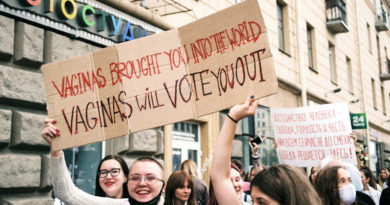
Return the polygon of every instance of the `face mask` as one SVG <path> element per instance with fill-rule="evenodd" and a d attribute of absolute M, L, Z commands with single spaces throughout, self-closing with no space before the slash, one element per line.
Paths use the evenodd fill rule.
<path fill-rule="evenodd" d="M 351 184 L 348 185 L 343 187 L 339 189 L 339 192 L 341 201 L 348 204 L 352 204 L 355 200 L 356 196 L 356 191 L 355 187 Z"/>

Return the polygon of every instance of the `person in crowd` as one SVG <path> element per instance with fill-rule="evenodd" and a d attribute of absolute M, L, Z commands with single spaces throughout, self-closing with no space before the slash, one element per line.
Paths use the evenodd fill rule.
<path fill-rule="evenodd" d="M 243 201 L 252 203 L 252 200 L 248 198 L 248 195 L 250 195 L 250 183 L 254 178 L 258 172 L 260 172 L 264 168 L 261 162 L 261 156 L 262 156 L 260 147 L 261 143 L 258 144 L 254 142 L 252 138 L 249 138 L 249 142 L 251 143 L 251 157 L 252 165 L 248 174 L 249 175 L 247 180 L 244 180 L 243 185 L 243 190 L 245 194 L 242 195 L 241 200 Z M 265 136 L 263 138 L 262 136 L 262 141 L 264 141 L 268 138 Z"/>
<path fill-rule="evenodd" d="M 240 178 L 241 176 L 240 181 L 237 181 L 237 176 L 233 174 L 231 178 L 233 183 L 233 181 L 236 181 L 235 186 L 236 187 L 241 190 L 240 196 L 240 200 L 244 202 L 253 203 L 249 194 L 245 193 L 245 188 L 249 190 L 250 182 L 248 182 L 244 181 L 245 175 L 246 175 L 245 172 L 243 165 L 241 161 L 236 159 L 232 159 L 231 164 L 232 162 L 232 166 L 231 169 L 234 169 L 239 172 Z"/>
<path fill-rule="evenodd" d="M 370 184 L 371 184 L 370 181 L 373 181 L 372 175 L 367 169 L 362 167 L 360 170 L 362 183 L 363 183 L 363 191 L 361 191 L 371 197 L 371 199 L 376 203 L 374 204 L 379 205 L 379 201 L 381 193 L 380 191 L 374 189 Z M 376 184 L 375 185 L 376 187 Z"/>
<path fill-rule="evenodd" d="M 258 101 L 251 96 L 246 100 L 244 104 L 237 105 L 231 108 L 228 114 L 228 118 L 225 119 L 216 143 L 218 145 L 215 149 L 210 174 L 210 180 L 211 178 L 209 205 L 221 204 L 222 205 L 235 205 L 246 204 L 239 200 L 241 190 L 231 180 L 232 173 L 235 172 L 239 176 L 238 172 L 231 168 L 230 163 L 231 150 L 237 122 L 243 118 L 254 114 L 258 105 Z M 251 184 L 253 204 L 285 204 L 318 205 L 320 200 L 317 194 L 303 173 L 297 168 L 291 167 L 287 165 L 281 165 L 279 166 L 264 170 L 257 174 Z"/>
<path fill-rule="evenodd" d="M 315 187 L 319 195 L 322 199 L 323 205 L 342 205 L 349 204 L 347 205 L 353 204 L 356 200 L 356 190 L 352 183 L 351 184 L 351 179 L 348 171 L 344 167 L 340 166 L 331 166 L 321 169 L 317 175 L 315 183 Z"/>
<path fill-rule="evenodd" d="M 244 182 L 249 182 L 249 185 L 250 187 L 251 177 L 251 172 L 253 168 L 253 166 L 250 166 L 250 170 L 249 168 L 250 171 L 246 173 L 244 180 Z M 248 188 L 249 189 L 251 188 L 248 187 Z"/>
<path fill-rule="evenodd" d="M 385 187 L 381 193 L 380 200 L 379 204 L 382 205 L 389 205 L 390 203 L 390 187 L 386 187 L 386 189 Z M 387 181 L 385 181 L 385 183 L 390 184 L 390 176 L 389 178 L 388 176 Z"/>
<path fill-rule="evenodd" d="M 131 166 L 129 171 L 127 187 L 129 192 L 129 198 L 121 199 L 116 199 L 105 197 L 93 196 L 79 189 L 73 184 L 65 163 L 64 154 L 62 150 L 55 151 L 51 149 L 50 158 L 50 163 L 53 188 L 55 196 L 68 205 L 108 205 L 139 205 L 143 204 L 152 205 L 162 205 L 164 202 L 164 197 L 162 197 L 164 185 L 165 184 L 163 179 L 164 173 L 162 166 L 158 161 L 150 157 L 142 157 L 137 159 Z M 45 126 L 41 133 L 42 136 L 51 146 L 52 138 L 60 137 L 60 131 L 55 126 L 55 121 L 51 119 L 47 119 L 45 122 Z"/>
<path fill-rule="evenodd" d="M 204 181 L 199 178 L 198 177 L 198 172 L 197 167 L 194 161 L 193 161 L 189 159 L 187 160 L 185 160 L 180 166 L 180 170 L 188 172 L 192 178 L 194 185 L 195 195 L 198 205 L 206 205 L 208 201 L 208 190 L 207 186 L 204 182 Z"/>
<path fill-rule="evenodd" d="M 249 139 L 252 146 L 251 147 L 251 158 L 253 169 L 253 173 L 251 173 L 252 179 L 253 179 L 255 175 L 263 169 L 262 162 L 261 164 L 262 151 L 260 147 L 261 143 L 259 144 L 253 142 L 251 138 Z M 265 141 L 267 138 L 267 136 L 262 136 L 262 140 Z"/>
<path fill-rule="evenodd" d="M 317 175 L 317 171 L 318 167 L 317 166 L 313 166 L 310 171 L 309 180 L 312 185 L 313 183 L 314 185 L 315 181 Z"/>
<path fill-rule="evenodd" d="M 188 172 L 184 171 L 176 171 L 170 175 L 169 179 L 168 179 L 165 191 L 165 200 L 164 205 L 197 205 L 196 200 L 195 202 L 194 184 L 192 178 Z"/>
<path fill-rule="evenodd" d="M 274 166 L 263 170 L 256 175 L 251 184 L 251 193 L 253 201 L 255 205 L 265 204 L 274 205 L 322 205 L 321 201 L 313 186 L 310 183 L 303 171 L 299 168 L 283 164 L 282 165 Z"/>
<path fill-rule="evenodd" d="M 243 180 L 245 177 L 245 172 L 244 167 L 241 161 L 237 159 L 232 159 L 231 163 L 235 165 L 239 170 L 240 175 Z"/>
<path fill-rule="evenodd" d="M 107 197 L 114 198 L 129 198 L 129 193 L 127 187 L 127 183 L 128 179 L 127 178 L 129 174 L 129 169 L 124 159 L 119 156 L 109 155 L 102 159 L 99 164 L 96 177 L 96 181 L 95 196 Z"/>
<path fill-rule="evenodd" d="M 377 183 L 376 183 L 374 174 L 373 173 L 371 169 L 367 166 L 363 166 L 360 168 L 360 172 L 363 169 L 367 171 L 369 174 L 369 179 L 370 177 L 369 183 L 368 185 L 372 187 L 374 189 L 379 191 L 380 193 L 382 190 L 381 186 Z"/>
<path fill-rule="evenodd" d="M 313 184 L 315 183 L 315 180 L 317 175 L 317 171 L 318 167 L 317 166 L 313 166 L 311 169 L 310 173 L 309 178 L 310 183 Z"/>
<path fill-rule="evenodd" d="M 232 145 L 235 132 L 238 121 L 247 116 L 254 114 L 258 104 L 256 99 L 255 101 L 252 97 L 247 99 L 245 103 L 240 105 L 237 105 L 230 109 L 226 119 L 224 121 L 222 128 L 218 137 L 213 157 L 210 173 L 209 200 L 209 205 L 226 204 L 234 205 L 237 204 L 246 204 L 246 202 L 241 202 L 240 199 L 242 191 L 242 179 L 237 167 L 232 163 L 230 158 Z"/>
<path fill-rule="evenodd" d="M 367 195 L 362 192 L 363 188 L 363 186 L 359 169 L 350 163 L 342 162 L 339 158 L 332 156 L 327 156 L 326 158 L 321 161 L 319 165 L 319 169 L 317 173 L 321 170 L 329 167 L 336 166 L 340 166 L 346 169 L 349 173 L 350 179 L 351 177 L 351 182 L 355 188 L 356 190 L 356 202 L 357 200 L 360 204 L 371 205 L 375 205 L 375 202 Z M 318 173 L 317 175 L 316 179 L 318 177 Z"/>
<path fill-rule="evenodd" d="M 129 198 L 129 193 L 127 187 L 127 178 L 129 173 L 129 169 L 126 162 L 120 156 L 112 155 L 108 155 L 103 159 L 101 160 L 98 166 L 96 177 L 95 186 L 96 184 L 95 192 L 95 196 L 107 197 L 114 198 Z M 65 204 L 57 198 L 55 198 L 54 204 Z"/>
<path fill-rule="evenodd" d="M 363 185 L 361 181 L 361 177 L 359 169 L 355 166 L 350 163 L 344 162 L 343 162 L 338 158 L 334 156 L 327 156 L 325 159 L 321 160 L 320 164 L 319 165 L 319 169 L 317 172 L 329 166 L 341 166 L 345 167 L 348 171 L 350 175 L 352 183 L 355 187 L 356 190 L 360 192 L 363 190 Z"/>
<path fill-rule="evenodd" d="M 231 181 L 239 197 L 241 202 L 246 202 L 244 203 L 252 204 L 252 200 L 250 194 L 245 193 L 244 190 L 244 182 L 241 176 L 237 175 L 237 171 L 239 174 L 239 168 L 232 163 L 231 166 Z"/>
<path fill-rule="evenodd" d="M 389 176 L 389 172 L 386 168 L 382 168 L 380 171 L 380 173 L 378 179 L 379 184 L 383 190 L 384 189 L 387 188 L 387 183 L 386 183 Z"/>

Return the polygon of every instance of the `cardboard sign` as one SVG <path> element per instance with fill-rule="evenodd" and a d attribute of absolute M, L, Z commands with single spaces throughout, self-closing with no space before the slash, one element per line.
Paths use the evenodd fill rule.
<path fill-rule="evenodd" d="M 275 140 L 278 145 L 277 151 L 279 162 L 296 166 L 304 167 L 311 166 L 317 166 L 321 160 L 330 155 L 336 156 L 343 161 L 349 162 L 355 165 L 357 164 L 355 152 L 354 141 L 349 136 L 352 131 L 349 116 L 347 103 L 338 103 L 336 104 L 331 104 L 287 109 L 271 109 L 271 120 L 275 137 Z"/>
<path fill-rule="evenodd" d="M 352 129 L 367 129 L 367 121 L 366 114 L 364 113 L 353 113 L 355 114 L 350 114 L 350 118 Z"/>
<path fill-rule="evenodd" d="M 51 149 L 56 150 L 73 147 L 126 135 L 130 133 L 194 118 L 228 108 L 245 100 L 247 96 L 253 94 L 258 98 L 276 93 L 278 88 L 273 62 L 268 43 L 267 31 L 256 0 L 248 0 L 177 29 L 112 46 L 93 53 L 68 60 L 49 64 L 42 66 L 46 89 L 48 116 L 57 120 L 56 126 L 61 130 L 61 137 L 55 138 Z"/>

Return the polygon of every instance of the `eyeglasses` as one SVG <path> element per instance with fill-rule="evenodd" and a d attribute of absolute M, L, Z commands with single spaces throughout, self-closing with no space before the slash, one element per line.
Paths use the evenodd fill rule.
<path fill-rule="evenodd" d="M 108 177 L 106 176 L 110 173 L 112 177 L 118 176 L 120 174 L 120 170 L 122 169 L 119 168 L 114 168 L 110 170 L 100 170 L 99 173 L 98 172 L 100 178 L 103 178 Z"/>
<path fill-rule="evenodd" d="M 143 176 L 145 177 L 139 176 L 131 176 L 129 179 L 129 183 L 132 184 L 139 184 L 143 178 L 145 182 L 145 183 L 149 185 L 155 184 L 156 182 L 161 181 L 159 182 L 164 182 L 163 180 L 158 178 L 154 176 Z"/>

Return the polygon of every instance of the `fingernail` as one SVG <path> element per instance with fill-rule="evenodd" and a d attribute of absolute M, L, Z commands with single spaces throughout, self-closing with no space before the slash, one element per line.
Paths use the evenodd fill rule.
<path fill-rule="evenodd" d="M 58 121 L 55 120 L 54 119 L 52 123 L 54 124 Z"/>
<path fill-rule="evenodd" d="M 251 95 L 250 98 L 253 99 L 254 97 L 254 95 Z"/>
<path fill-rule="evenodd" d="M 59 129 L 56 128 L 56 131 L 59 132 Z"/>
<path fill-rule="evenodd" d="M 58 136 L 60 136 L 60 133 L 55 134 Z"/>

